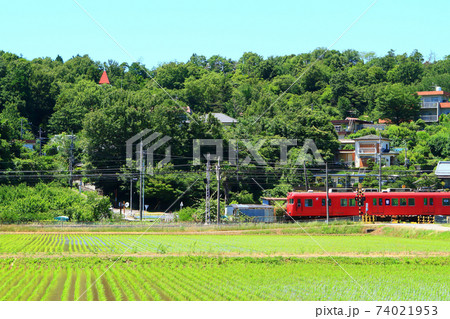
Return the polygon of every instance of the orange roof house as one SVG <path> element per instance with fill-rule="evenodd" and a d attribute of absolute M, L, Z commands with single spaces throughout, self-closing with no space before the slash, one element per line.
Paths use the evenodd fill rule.
<path fill-rule="evenodd" d="M 103 71 L 103 73 L 99 82 L 99 84 L 110 84 L 106 71 Z"/>
<path fill-rule="evenodd" d="M 420 98 L 421 102 L 420 103 L 420 118 L 427 122 L 439 122 L 439 117 L 443 114 L 450 114 L 450 104 L 449 100 L 450 96 L 450 93 L 442 90 L 443 89 L 437 86 L 435 91 L 420 91 L 416 93 Z"/>

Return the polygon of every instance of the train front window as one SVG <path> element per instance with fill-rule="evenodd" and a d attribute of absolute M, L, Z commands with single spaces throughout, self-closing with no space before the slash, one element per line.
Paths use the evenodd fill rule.
<path fill-rule="evenodd" d="M 356 200 L 354 198 L 350 198 L 352 199 L 349 199 L 349 206 L 353 207 L 356 206 Z"/>
<path fill-rule="evenodd" d="M 408 201 L 408 206 L 415 206 L 415 199 L 413 198 L 409 198 Z"/>
<path fill-rule="evenodd" d="M 294 199 L 292 198 L 290 199 L 289 200 L 289 204 L 293 204 L 294 203 Z"/>
<path fill-rule="evenodd" d="M 300 207 L 301 207 L 301 199 L 298 199 L 297 202 L 297 206 Z"/>
<path fill-rule="evenodd" d="M 398 206 L 398 198 L 393 198 L 392 201 L 392 206 Z"/>
<path fill-rule="evenodd" d="M 443 198 L 442 200 L 443 206 L 450 206 L 450 198 Z"/>
<path fill-rule="evenodd" d="M 313 200 L 311 199 L 305 199 L 305 207 L 312 207 L 313 205 Z"/>
<path fill-rule="evenodd" d="M 406 206 L 407 205 L 407 201 L 406 198 L 401 198 L 400 201 L 400 206 Z"/>
<path fill-rule="evenodd" d="M 341 207 L 346 207 L 347 205 L 347 199 L 341 199 Z"/>

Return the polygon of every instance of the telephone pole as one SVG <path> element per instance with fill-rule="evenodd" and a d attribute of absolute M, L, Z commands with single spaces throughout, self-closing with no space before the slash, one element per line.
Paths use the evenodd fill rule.
<path fill-rule="evenodd" d="M 39 156 L 42 156 L 42 129 L 43 128 L 39 127 Z"/>
<path fill-rule="evenodd" d="M 139 156 L 140 176 L 140 194 L 139 199 L 140 197 L 139 206 L 140 216 L 140 220 L 141 222 L 143 217 L 144 201 L 144 170 L 143 151 L 143 146 L 142 139 L 141 139 L 139 147 Z"/>
<path fill-rule="evenodd" d="M 71 188 L 73 185 L 73 164 L 74 160 L 73 155 L 74 144 L 73 142 L 74 138 L 73 133 L 72 131 L 70 138 L 71 139 L 70 150 L 70 154 L 69 165 L 70 179 L 69 184 Z"/>
<path fill-rule="evenodd" d="M 303 163 L 304 176 L 305 182 L 305 190 L 308 191 L 308 182 L 307 178 L 306 165 L 304 160 Z"/>
<path fill-rule="evenodd" d="M 207 224 L 209 223 L 210 215 L 210 155 L 208 152 L 207 156 L 206 173 L 206 190 L 205 209 L 205 224 Z"/>
<path fill-rule="evenodd" d="M 216 167 L 217 188 L 217 223 L 219 226 L 220 222 L 220 183 L 221 179 L 220 172 L 220 158 L 219 156 L 218 161 Z"/>
<path fill-rule="evenodd" d="M 326 177 L 326 182 L 325 180 L 326 190 L 326 219 L 327 225 L 329 222 L 329 201 L 328 184 L 328 164 L 329 163 L 325 162 L 326 167 L 326 173 L 325 171 Z"/>

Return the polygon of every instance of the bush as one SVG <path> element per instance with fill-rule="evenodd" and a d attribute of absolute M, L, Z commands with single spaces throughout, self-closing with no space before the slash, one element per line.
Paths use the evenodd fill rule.
<path fill-rule="evenodd" d="M 17 186 L 10 186 L 6 185 L 0 186 L 0 221 L 8 223 L 26 222 L 52 220 L 56 217 L 61 215 L 68 216 L 70 220 L 75 221 L 89 222 L 107 218 L 111 218 L 110 203 L 108 198 L 100 196 L 94 193 L 89 193 L 88 195 L 80 194 L 72 189 L 66 188 L 52 184 L 44 184 L 40 183 L 34 187 L 26 186 L 24 183 Z"/>

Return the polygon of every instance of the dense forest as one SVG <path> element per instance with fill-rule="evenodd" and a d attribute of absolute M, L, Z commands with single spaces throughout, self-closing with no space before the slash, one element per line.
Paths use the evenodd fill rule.
<path fill-rule="evenodd" d="M 67 183 L 69 162 L 73 153 L 75 172 L 86 181 L 94 182 L 110 197 L 126 198 L 129 188 L 129 179 L 137 173 L 125 166 L 126 141 L 145 128 L 171 137 L 172 162 L 146 178 L 145 195 L 152 209 L 164 209 L 199 177 L 204 170 L 204 165 L 192 165 L 192 139 L 223 139 L 226 146 L 230 139 L 248 140 L 254 144 L 263 139 L 281 138 L 298 139 L 298 146 L 289 149 L 289 155 L 295 158 L 306 138 L 314 140 L 323 158 L 331 163 L 340 144 L 330 120 L 351 116 L 372 121 L 388 119 L 393 123 L 382 134 L 392 139 L 392 146 L 407 146 L 411 168 L 435 165 L 438 160 L 450 157 L 450 121 L 443 117 L 439 125 L 427 125 L 418 118 L 419 100 L 415 92 L 432 90 L 437 85 L 450 92 L 450 55 L 438 61 L 427 61 L 421 53 L 397 54 L 392 50 L 380 57 L 370 53 L 317 49 L 309 53 L 265 58 L 249 51 L 236 61 L 217 55 L 210 57 L 195 54 L 186 62 L 170 62 L 151 69 L 139 63 L 100 62 L 78 55 L 66 61 L 59 57 L 28 60 L 12 53 L 0 51 L 0 184 L 35 183 L 53 181 Z M 279 149 L 266 142 L 258 150 L 269 166 L 261 167 L 253 163 L 237 172 L 226 160 L 223 164 L 226 201 L 256 202 L 262 194 L 278 196 L 305 182 L 303 175 L 292 163 L 282 167 L 278 165 Z M 196 183 L 184 197 L 185 204 L 201 206 L 205 183 Z M 216 118 L 206 115 L 212 112 L 224 113 L 238 120 L 237 124 L 224 128 Z M 24 140 L 39 140 L 33 151 L 23 147 Z M 108 74 L 110 85 L 98 85 L 103 70 Z M 249 155 L 242 144 L 241 160 Z M 258 181 L 264 191 L 256 186 L 254 180 Z M 404 153 L 398 156 L 401 165 Z M 374 133 L 368 130 L 361 133 Z"/>

